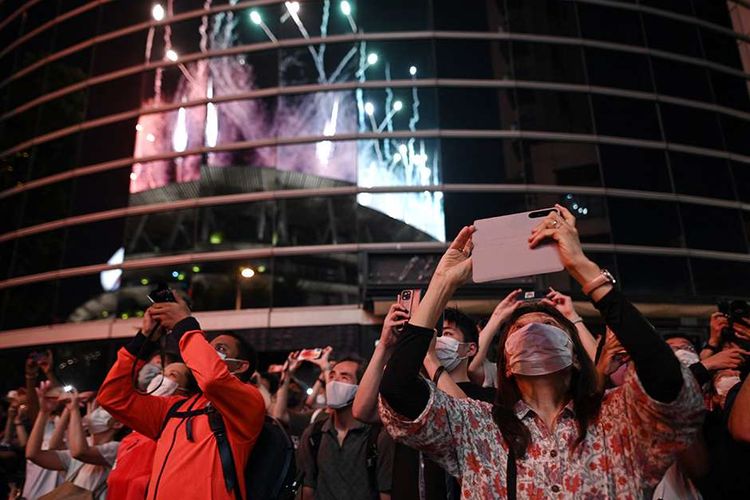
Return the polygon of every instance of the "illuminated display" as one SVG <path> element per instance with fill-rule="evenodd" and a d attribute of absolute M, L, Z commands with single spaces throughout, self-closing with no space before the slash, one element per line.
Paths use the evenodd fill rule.
<path fill-rule="evenodd" d="M 161 188 L 175 182 L 200 181 L 202 166 L 217 167 L 274 168 L 358 185 L 364 188 L 437 185 L 441 181 L 437 142 L 407 136 L 397 138 L 370 138 L 354 141 L 334 140 L 338 135 L 359 133 L 375 135 L 396 130 L 416 132 L 420 126 L 420 90 L 416 86 L 395 89 L 386 86 L 382 89 L 322 90 L 270 98 L 247 99 L 180 107 L 176 110 L 141 115 L 136 128 L 135 159 L 186 152 L 182 157 L 134 163 L 130 180 L 130 193 Z M 226 57 L 182 63 L 169 28 L 165 28 L 163 54 L 154 54 L 154 27 L 147 41 L 147 59 L 158 58 L 177 63 L 180 74 L 173 90 L 164 85 L 165 68 L 157 69 L 151 96 L 144 104 L 144 109 L 247 93 L 259 87 L 255 83 L 266 72 L 279 73 L 279 87 L 296 85 L 301 67 L 314 73 L 303 75 L 321 86 L 346 81 L 367 82 L 369 73 L 377 69 L 390 81 L 390 62 L 362 41 L 353 42 L 346 52 L 327 50 L 326 44 L 313 42 L 304 21 L 306 9 L 324 8 L 319 33 L 327 34 L 330 16 L 344 16 L 352 33 L 360 32 L 351 3 L 344 1 L 334 10 L 328 1 L 319 6 L 286 1 L 277 26 L 296 29 L 299 37 L 310 40 L 311 44 L 282 52 L 276 64 L 254 65 L 240 57 Z M 411 225 L 438 240 L 445 240 L 442 192 L 422 192 L 404 193 L 360 193 L 357 198 L 358 203 Z M 204 19 L 195 36 L 200 38 L 200 51 L 225 49 L 236 45 L 238 28 L 261 30 L 264 37 L 273 42 L 278 39 L 267 21 L 268 13 L 255 9 L 244 13 L 228 12 Z M 270 139 L 295 139 L 295 143 L 209 152 L 205 155 L 188 154 L 192 150 Z M 420 60 L 400 70 L 416 80 Z M 171 2 L 164 12 L 156 8 L 154 18 L 168 16 L 172 9 Z M 331 137 L 331 140 L 305 141 L 307 137 Z"/>

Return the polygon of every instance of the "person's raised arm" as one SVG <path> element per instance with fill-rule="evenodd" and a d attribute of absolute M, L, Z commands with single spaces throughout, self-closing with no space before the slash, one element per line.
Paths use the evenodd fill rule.
<path fill-rule="evenodd" d="M 724 313 L 716 312 L 711 315 L 710 320 L 709 339 L 707 343 L 701 351 L 699 356 L 702 360 L 714 355 L 720 351 L 722 342 L 721 337 L 722 330 L 729 327 L 729 319 Z"/>
<path fill-rule="evenodd" d="M 729 432 L 735 440 L 750 443 L 750 376 L 746 376 L 729 413 L 728 426 Z"/>
<path fill-rule="evenodd" d="M 517 289 L 509 293 L 503 300 L 498 303 L 486 324 L 479 334 L 479 340 L 477 353 L 472 360 L 468 368 L 468 374 L 471 381 L 478 385 L 483 385 L 485 375 L 484 364 L 493 341 L 500 328 L 503 323 L 521 303 L 517 298 L 523 290 Z"/>
<path fill-rule="evenodd" d="M 25 454 L 27 459 L 43 468 L 53 470 L 64 470 L 65 466 L 56 452 L 50 449 L 46 450 L 42 449 L 43 440 L 46 427 L 51 412 L 57 404 L 57 401 L 46 399 L 47 392 L 51 386 L 51 382 L 47 381 L 41 384 L 39 389 L 37 389 L 40 402 L 40 409 L 38 413 L 26 446 Z M 60 434 L 64 432 L 67 424 L 67 419 L 60 418 L 56 426 L 55 432 Z"/>
<path fill-rule="evenodd" d="M 90 446 L 87 442 L 83 428 L 80 410 L 80 402 L 78 393 L 74 391 L 66 403 L 66 407 L 69 411 L 70 415 L 70 421 L 68 427 L 68 443 L 70 451 L 72 457 L 82 462 L 97 465 L 109 466 L 111 465 L 101 454 L 96 446 Z M 89 414 L 93 409 L 93 404 L 88 404 Z"/>
<path fill-rule="evenodd" d="M 39 409 L 39 401 L 37 396 L 36 387 L 38 377 L 39 367 L 33 354 L 31 354 L 26 358 L 25 369 L 25 384 L 27 396 L 27 415 L 30 421 L 35 422 Z"/>
<path fill-rule="evenodd" d="M 592 361 L 595 362 L 597 347 L 597 342 L 584 323 L 582 319 L 575 310 L 573 303 L 572 298 L 557 291 L 550 287 L 550 292 L 546 298 L 569 320 L 574 324 L 578 332 L 581 343 Z"/>
<path fill-rule="evenodd" d="M 289 354 L 281 374 L 280 384 L 276 394 L 276 399 L 271 412 L 271 416 L 283 422 L 288 424 L 290 420 L 288 408 L 289 387 L 293 376 L 301 362 L 298 359 L 299 350 Z"/>
<path fill-rule="evenodd" d="M 592 290 L 589 295 L 595 306 L 603 316 L 607 325 L 613 332 L 633 360 L 638 377 L 646 393 L 655 400 L 667 403 L 673 401 L 678 395 L 683 385 L 683 378 L 679 362 L 670 348 L 661 338 L 650 324 L 630 302 L 609 283 L 607 283 Z M 558 252 L 567 271 L 581 286 L 585 286 L 601 275 L 602 269 L 584 255 L 575 225 L 576 220 L 567 208 L 556 205 L 561 214 L 552 211 L 533 231 L 529 241 L 532 248 L 551 240 L 555 242 Z"/>
<path fill-rule="evenodd" d="M 416 418 L 426 407 L 429 400 L 429 389 L 421 379 L 419 372 L 433 337 L 435 327 L 447 303 L 457 288 L 470 277 L 472 266 L 471 258 L 473 226 L 467 226 L 462 229 L 439 262 L 422 301 L 401 335 L 385 370 L 381 384 L 381 395 L 387 402 L 390 407 L 405 417 Z"/>
<path fill-rule="evenodd" d="M 70 420 L 70 412 L 66 407 L 59 418 L 58 425 L 56 425 L 48 443 L 48 450 L 60 450 L 65 449 L 65 436 Z"/>
<path fill-rule="evenodd" d="M 380 418 L 378 412 L 378 393 L 383 375 L 384 369 L 389 360 L 397 341 L 398 333 L 408 321 L 409 313 L 402 305 L 394 302 L 390 307 L 383 324 L 379 341 L 369 362 L 358 388 L 352 407 L 353 416 L 358 420 L 367 423 L 380 423 Z"/>
<path fill-rule="evenodd" d="M 101 386 L 97 394 L 97 400 L 100 406 L 107 410 L 115 419 L 130 428 L 152 439 L 158 438 L 161 432 L 163 422 L 169 408 L 179 397 L 164 398 L 139 394 L 133 385 L 132 376 L 134 368 L 137 372 L 146 363 L 144 358 L 149 352 L 143 348 L 146 343 L 158 340 L 156 336 L 152 339 L 147 338 L 142 332 L 148 333 L 154 331 L 157 336 L 162 329 L 154 329 L 155 324 L 149 307 L 143 318 L 142 328 L 129 344 L 119 350 L 117 355 L 117 359 Z"/>
<path fill-rule="evenodd" d="M 324 391 L 324 387 L 331 370 L 330 356 L 333 351 L 332 346 L 327 346 L 323 351 L 319 359 L 311 360 L 309 361 L 320 368 L 320 374 L 313 386 L 312 391 L 307 397 L 304 404 L 308 407 L 313 407 L 317 399 L 318 394 Z"/>
<path fill-rule="evenodd" d="M 222 415 L 228 427 L 233 427 L 237 434 L 246 440 L 255 440 L 261 431 L 265 414 L 265 404 L 261 395 L 257 388 L 242 381 L 230 372 L 226 364 L 207 340 L 197 320 L 192 316 L 189 308 L 180 295 L 173 292 L 176 302 L 155 303 L 152 307 L 152 316 L 178 340 L 181 353 L 185 363 L 191 371 L 199 387 L 205 396 Z M 243 360 L 244 369 L 249 369 L 249 361 Z"/>

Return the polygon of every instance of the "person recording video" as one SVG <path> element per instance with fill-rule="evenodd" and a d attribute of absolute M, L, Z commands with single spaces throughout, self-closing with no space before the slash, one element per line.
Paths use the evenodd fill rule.
<path fill-rule="evenodd" d="M 545 242 L 554 246 L 565 269 L 584 289 L 632 360 L 623 385 L 604 394 L 601 380 L 574 324 L 553 306 L 543 303 L 518 306 L 498 332 L 498 387 L 494 404 L 448 396 L 418 374 L 433 337 L 436 321 L 457 288 L 467 281 L 472 272 L 473 227 L 464 227 L 441 259 L 420 305 L 400 337 L 384 373 L 381 388 L 381 418 L 390 434 L 397 440 L 422 451 L 461 481 L 461 498 L 532 497 L 556 498 L 597 496 L 643 498 L 651 493 L 679 452 L 694 440 L 704 416 L 702 398 L 696 382 L 637 309 L 613 286 L 614 278 L 583 255 L 573 215 L 559 204 L 532 230 L 527 243 L 532 249 Z"/>
<path fill-rule="evenodd" d="M 157 441 L 147 499 L 173 499 L 184 495 L 187 489 L 191 498 L 235 499 L 246 498 L 245 466 L 263 426 L 265 403 L 258 389 L 247 382 L 255 369 L 255 351 L 240 337 L 234 334 L 221 334 L 209 340 L 183 299 L 176 295 L 172 301 L 154 303 L 146 312 L 141 329 L 134 339 L 118 352 L 117 360 L 105 379 L 97 398 L 101 406 L 134 430 Z M 142 367 L 152 350 L 147 344 L 156 342 L 162 335 L 171 335 L 178 343 L 181 355 L 200 390 L 191 397 L 177 395 L 162 397 L 139 392 L 134 385 L 134 370 Z M 224 432 L 214 431 L 223 424 Z"/>

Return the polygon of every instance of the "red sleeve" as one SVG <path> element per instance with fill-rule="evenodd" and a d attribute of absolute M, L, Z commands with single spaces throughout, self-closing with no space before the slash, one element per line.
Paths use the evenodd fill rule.
<path fill-rule="evenodd" d="M 262 395 L 254 386 L 244 383 L 229 372 L 225 364 L 205 338 L 202 331 L 194 330 L 186 333 L 180 340 L 180 349 L 184 360 L 194 376 L 198 385 L 206 397 L 223 416 L 228 426 L 244 439 L 254 441 L 257 437 L 261 430 L 265 413 L 265 405 Z"/>
<path fill-rule="evenodd" d="M 171 405 L 180 398 L 175 396 L 170 398 L 142 395 L 137 393 L 133 387 L 131 377 L 133 363 L 138 362 L 137 371 L 144 363 L 138 360 L 123 347 L 118 352 L 117 360 L 109 372 L 97 395 L 97 402 L 120 422 L 138 432 L 155 440 L 160 434 L 164 419 Z"/>

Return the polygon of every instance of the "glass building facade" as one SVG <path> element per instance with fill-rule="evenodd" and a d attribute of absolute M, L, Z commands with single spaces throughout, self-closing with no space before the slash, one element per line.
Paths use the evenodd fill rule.
<path fill-rule="evenodd" d="M 621 288 L 640 303 L 713 304 L 718 298 L 747 296 L 750 275 L 750 3 L 743 0 L 501 0 L 460 3 L 443 0 L 311 1 L 307 2 L 168 0 L 155 10 L 151 1 L 5 0 L 0 11 L 0 330 L 99 320 L 111 321 L 142 316 L 148 291 L 159 281 L 189 290 L 196 311 L 369 305 L 392 298 L 397 290 L 425 284 L 447 239 L 476 219 L 564 204 L 576 214 L 586 252 L 619 278 Z M 466 287 L 462 298 L 490 299 L 519 284 L 539 289 L 550 285 L 581 298 L 568 277 L 558 274 L 513 283 Z M 239 269 L 251 268 L 254 276 L 243 280 Z"/>

